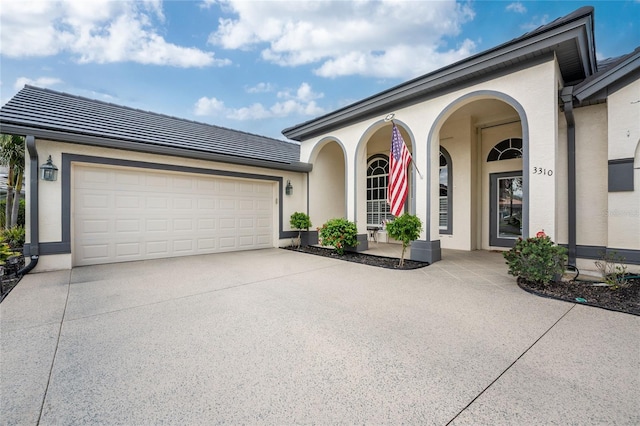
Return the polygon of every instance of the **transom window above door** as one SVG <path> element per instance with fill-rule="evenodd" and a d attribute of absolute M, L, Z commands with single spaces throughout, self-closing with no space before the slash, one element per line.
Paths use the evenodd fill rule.
<path fill-rule="evenodd" d="M 500 142 L 493 147 L 489 153 L 487 158 L 487 162 L 498 161 L 512 159 L 522 158 L 522 138 L 509 138 L 511 139 L 506 139 Z"/>
<path fill-rule="evenodd" d="M 383 222 L 393 220 L 394 216 L 390 212 L 390 208 L 387 202 L 387 195 L 389 164 L 388 157 L 384 155 L 380 154 L 369 159 L 367 171 L 367 227 L 382 227 Z"/>

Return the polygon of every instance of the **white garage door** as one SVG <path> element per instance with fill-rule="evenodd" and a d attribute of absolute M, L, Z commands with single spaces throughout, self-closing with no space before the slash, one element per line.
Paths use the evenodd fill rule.
<path fill-rule="evenodd" d="M 88 166 L 75 166 L 73 170 L 73 261 L 75 266 L 96 264 L 273 247 L 273 193 L 274 183 L 270 182 L 141 169 Z"/>

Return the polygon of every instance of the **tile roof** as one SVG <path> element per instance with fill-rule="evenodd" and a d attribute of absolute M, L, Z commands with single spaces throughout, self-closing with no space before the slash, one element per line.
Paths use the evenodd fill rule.
<path fill-rule="evenodd" d="M 207 124 L 136 109 L 27 85 L 0 109 L 0 124 L 3 133 L 31 134 L 37 137 L 80 143 L 86 139 L 88 144 L 110 146 L 110 141 L 117 141 L 121 148 L 153 153 L 157 149 L 170 149 L 179 154 L 189 152 L 190 158 L 201 154 L 204 159 L 213 155 L 228 159 L 235 163 L 256 165 L 254 161 L 279 164 L 285 168 L 289 165 L 306 167 L 299 162 L 300 154 L 299 144 Z"/>

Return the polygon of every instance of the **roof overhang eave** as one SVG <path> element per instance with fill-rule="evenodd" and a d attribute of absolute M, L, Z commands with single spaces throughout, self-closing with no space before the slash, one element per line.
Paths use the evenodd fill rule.
<path fill-rule="evenodd" d="M 593 22 L 590 14 L 581 18 L 543 33 L 536 34 L 528 38 L 521 39 L 503 45 L 405 83 L 319 118 L 282 130 L 283 135 L 292 140 L 300 141 L 344 124 L 367 116 L 399 103 L 406 99 L 428 95 L 431 90 L 441 90 L 449 84 L 453 85 L 468 76 L 495 72 L 496 67 L 506 68 L 515 62 L 526 60 L 531 54 L 549 49 L 571 39 L 576 40 L 576 44 L 585 74 L 590 75 L 595 72 L 596 66 L 595 51 L 593 43 Z"/>
<path fill-rule="evenodd" d="M 614 84 L 628 75 L 638 72 L 640 69 L 640 49 L 636 54 L 631 56 L 620 64 L 619 64 L 612 69 L 605 72 L 602 76 L 591 81 L 583 85 L 579 85 L 575 90 L 574 95 L 577 100 L 581 103 L 585 102 L 590 98 L 602 92 L 606 88 Z"/>
<path fill-rule="evenodd" d="M 151 154 L 175 156 L 184 158 L 204 160 L 232 164 L 280 170 L 285 171 L 306 173 L 312 170 L 312 164 L 301 162 L 293 162 L 289 163 L 272 161 L 247 157 L 240 157 L 211 152 L 192 150 L 160 145 L 144 144 L 133 141 L 100 137 L 89 135 L 70 133 L 21 125 L 13 123 L 0 122 L 1 132 L 9 134 L 30 135 L 40 139 L 100 147 L 133 151 Z"/>

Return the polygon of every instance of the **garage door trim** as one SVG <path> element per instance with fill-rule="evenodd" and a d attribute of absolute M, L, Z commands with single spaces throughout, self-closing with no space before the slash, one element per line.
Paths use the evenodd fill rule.
<path fill-rule="evenodd" d="M 210 169 L 161 163 L 157 163 L 102 157 L 63 153 L 61 177 L 62 191 L 61 199 L 62 205 L 62 242 L 52 242 L 40 243 L 40 255 L 46 255 L 71 253 L 71 167 L 72 163 L 96 164 L 123 167 L 198 174 L 268 181 L 278 182 L 278 198 L 282 201 L 283 193 L 283 178 L 278 176 Z M 278 202 L 278 232 L 280 240 L 288 235 L 283 232 L 283 202 Z"/>

